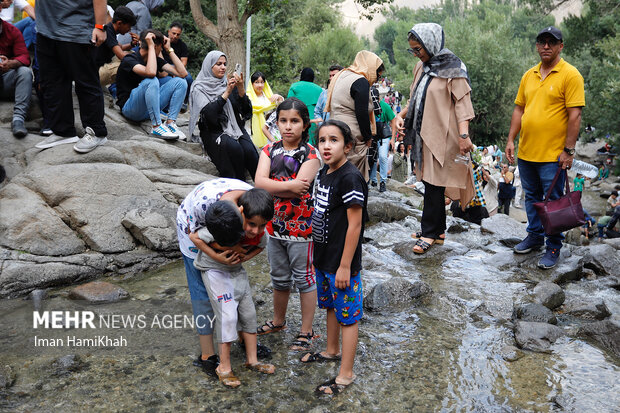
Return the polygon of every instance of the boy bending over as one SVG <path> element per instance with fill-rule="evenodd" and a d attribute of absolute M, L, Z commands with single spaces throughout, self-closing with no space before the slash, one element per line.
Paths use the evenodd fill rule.
<path fill-rule="evenodd" d="M 238 206 L 229 201 L 217 201 L 207 209 L 205 219 L 206 228 L 202 228 L 191 234 L 190 238 L 199 250 L 194 265 L 200 272 L 216 317 L 215 334 L 219 349 L 220 363 L 215 372 L 224 385 L 230 387 L 238 387 L 241 383 L 231 370 L 230 352 L 232 343 L 238 339 L 237 331 L 240 330 L 246 351 L 246 367 L 265 374 L 272 374 L 276 371 L 273 365 L 259 362 L 257 358 L 256 313 L 248 278 L 242 264 L 260 253 L 266 245 L 265 226 L 273 217 L 273 197 L 267 192 L 260 189 L 252 189 L 241 196 Z"/>

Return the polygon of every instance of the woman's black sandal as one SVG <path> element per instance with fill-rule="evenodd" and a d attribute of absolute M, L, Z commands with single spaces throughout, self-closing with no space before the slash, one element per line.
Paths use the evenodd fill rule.
<path fill-rule="evenodd" d="M 312 339 L 316 337 L 313 330 L 310 333 L 304 334 L 300 332 L 297 336 L 296 340 L 292 343 L 289 349 L 295 351 L 303 351 L 309 349 L 312 343 Z"/>
<path fill-rule="evenodd" d="M 434 244 L 440 245 L 444 244 L 445 238 L 445 233 L 439 236 L 439 238 L 436 238 Z M 412 238 L 418 240 L 416 239 L 420 239 L 422 236 L 422 232 L 420 231 L 417 232 L 411 235 Z M 444 237 L 442 238 L 441 236 L 443 235 Z"/>
<path fill-rule="evenodd" d="M 427 242 L 420 238 L 421 239 L 418 239 L 413 249 L 411 250 L 416 254 L 423 254 L 427 252 L 433 244 Z M 421 250 L 416 250 L 415 247 L 419 247 L 420 249 Z"/>

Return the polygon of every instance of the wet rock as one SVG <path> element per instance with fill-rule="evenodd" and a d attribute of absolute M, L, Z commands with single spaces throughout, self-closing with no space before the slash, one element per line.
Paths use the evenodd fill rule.
<path fill-rule="evenodd" d="M 465 232 L 469 230 L 469 226 L 467 222 L 463 220 L 459 219 L 455 219 L 454 222 L 450 223 L 447 229 L 447 232 L 453 234 Z"/>
<path fill-rule="evenodd" d="M 415 241 L 411 242 L 403 242 L 394 246 L 394 252 L 409 260 L 417 260 L 437 258 L 445 258 L 450 256 L 466 254 L 469 250 L 469 248 L 462 244 L 447 239 L 443 245 L 434 245 L 424 254 L 415 254 L 412 249 L 415 245 Z"/>
<path fill-rule="evenodd" d="M 543 254 L 527 254 L 518 259 L 515 254 L 514 260 L 518 263 L 519 268 L 523 271 L 528 279 L 538 282 L 550 282 L 560 284 L 580 279 L 584 277 L 583 268 L 583 258 L 572 254 L 567 248 L 563 248 L 561 252 L 557 265 L 553 269 L 547 270 L 538 269 L 537 263 Z"/>
<path fill-rule="evenodd" d="M 481 231 L 484 233 L 494 234 L 502 238 L 509 238 L 513 237 L 520 238 L 524 238 L 526 234 L 526 225 L 518 221 L 503 214 L 497 214 L 491 217 L 483 219 L 481 225 Z"/>
<path fill-rule="evenodd" d="M 137 209 L 129 210 L 120 223 L 133 235 L 136 240 L 150 249 L 158 251 L 173 250 L 178 249 L 178 244 L 176 234 L 176 208 L 169 207 L 162 210 L 156 211 L 149 208 L 142 207 Z"/>
<path fill-rule="evenodd" d="M 549 352 L 551 344 L 564 335 L 563 329 L 550 324 L 537 322 L 517 321 L 515 327 L 515 339 L 519 348 L 538 352 Z"/>
<path fill-rule="evenodd" d="M 597 343 L 602 347 L 610 351 L 618 357 L 620 357 L 620 321 L 607 319 L 607 320 L 593 322 L 582 326 L 578 331 L 578 336 L 589 339 Z"/>
<path fill-rule="evenodd" d="M 611 315 L 610 311 L 603 300 L 594 298 L 586 299 L 569 296 L 568 298 L 562 307 L 562 312 L 568 315 L 588 320 L 602 320 Z"/>
<path fill-rule="evenodd" d="M 385 282 L 380 283 L 374 286 L 364 298 L 363 304 L 364 308 L 371 311 L 386 308 L 413 303 L 417 299 L 431 293 L 431 288 L 425 283 L 421 281 L 410 282 L 401 278 L 393 278 Z"/>
<path fill-rule="evenodd" d="M 372 222 L 388 222 L 399 221 L 404 219 L 411 214 L 411 208 L 402 203 L 398 203 L 385 198 L 370 198 L 368 202 L 367 208 L 371 223 Z"/>
<path fill-rule="evenodd" d="M 37 257 L 40 261 L 31 260 L 33 256 L 27 256 L 22 259 L 5 260 L 1 265 L 2 270 L 0 274 L 0 297 L 13 297 L 20 294 L 26 294 L 38 287 L 45 287 L 66 285 L 94 278 L 105 271 L 106 265 L 105 257 L 100 254 L 81 254 L 74 256 L 76 262 L 53 261 L 63 259 L 59 257 Z M 20 254 L 23 256 L 28 254 Z"/>
<path fill-rule="evenodd" d="M 537 303 L 527 303 L 525 304 L 520 304 L 516 306 L 513 311 L 513 320 L 519 319 L 523 321 L 547 323 L 550 324 L 557 324 L 557 320 L 555 316 L 551 310 L 541 304 Z"/>
<path fill-rule="evenodd" d="M 609 245 L 618 250 L 620 249 L 620 238 L 617 238 L 613 239 L 604 239 L 603 242 L 607 245 Z"/>
<path fill-rule="evenodd" d="M 500 243 L 508 248 L 512 249 L 518 244 L 522 241 L 522 238 L 512 237 L 511 238 L 507 238 L 501 239 L 499 241 Z"/>
<path fill-rule="evenodd" d="M 514 346 L 508 345 L 501 349 L 500 353 L 503 359 L 509 362 L 513 362 L 518 360 L 524 356 L 525 355 L 521 350 Z"/>
<path fill-rule="evenodd" d="M 6 389 L 12 386 L 15 381 L 17 376 L 15 372 L 13 371 L 12 367 L 8 365 L 3 365 L 5 366 L 0 366 L 0 389 Z"/>
<path fill-rule="evenodd" d="M 584 267 L 591 269 L 598 275 L 617 275 L 620 271 L 620 254 L 612 246 L 605 244 L 600 244 L 596 245 L 593 245 L 586 248 L 579 249 L 574 252 L 577 254 L 583 254 Z"/>
<path fill-rule="evenodd" d="M 535 301 L 552 310 L 562 305 L 565 299 L 565 294 L 561 287 L 554 283 L 548 282 L 541 282 L 534 288 L 533 292 Z"/>
<path fill-rule="evenodd" d="M 95 281 L 73 288 L 69 294 L 69 298 L 77 300 L 84 300 L 93 303 L 106 303 L 119 301 L 129 297 L 129 293 L 120 287 L 107 282 Z"/>
<path fill-rule="evenodd" d="M 62 376 L 67 375 L 73 372 L 77 372 L 81 370 L 85 365 L 85 364 L 78 355 L 70 354 L 58 358 L 52 363 L 52 367 L 54 370 L 52 374 L 54 376 Z"/>

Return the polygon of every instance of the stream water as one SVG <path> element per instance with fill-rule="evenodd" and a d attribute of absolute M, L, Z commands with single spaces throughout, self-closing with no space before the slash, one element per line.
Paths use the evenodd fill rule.
<path fill-rule="evenodd" d="M 616 412 L 620 411 L 620 360 L 585 341 L 567 336 L 557 340 L 549 354 L 516 351 L 510 319 L 514 303 L 526 295 L 532 285 L 516 273 L 498 270 L 491 265 L 494 253 L 504 248 L 492 237 L 473 230 L 449 235 L 443 253 L 410 261 L 397 253 L 399 244 L 410 242 L 410 234 L 420 226 L 412 216 L 400 222 L 377 224 L 367 229 L 366 236 L 372 240 L 364 245 L 364 290 L 393 277 L 425 281 L 434 293 L 410 306 L 375 312 L 366 311 L 360 326 L 360 338 L 355 367 L 357 378 L 354 384 L 338 397 L 314 396 L 315 386 L 337 375 L 337 364 L 301 365 L 298 353 L 286 350 L 300 328 L 298 295 L 291 295 L 287 331 L 259 337 L 259 341 L 273 349 L 272 363 L 278 368 L 274 376 L 261 375 L 243 368 L 243 354 L 238 346 L 233 346 L 233 368 L 243 383 L 239 389 L 230 390 L 191 364 L 199 352 L 197 338 L 191 326 L 152 326 L 152 320 L 168 315 L 192 315 L 183 266 L 180 262 L 128 279 L 109 279 L 127 290 L 132 298 L 118 303 L 95 306 L 67 299 L 67 289 L 54 290 L 42 304 L 43 310 L 90 310 L 98 316 L 142 314 L 147 325 L 143 328 L 77 329 L 33 329 L 33 300 L 0 300 L 0 366 L 9 365 L 16 375 L 15 385 L 0 392 L 0 410 L 15 411 L 249 411 L 318 412 L 336 411 L 439 412 Z M 272 304 L 267 261 L 265 252 L 246 265 L 255 293 L 259 323 L 271 318 Z M 35 347 L 34 336 L 64 339 L 72 335 L 83 337 L 102 335 L 125 338 L 127 346 L 79 347 Z M 620 317 L 618 292 L 603 285 L 599 280 L 582 280 L 566 287 L 572 294 L 603 298 L 615 318 Z M 325 314 L 318 309 L 314 328 L 320 335 L 315 348 L 325 346 Z M 60 368 L 53 360 L 72 353 L 78 357 L 68 369 Z M 574 321 L 559 316 L 559 327 L 574 329 Z"/>

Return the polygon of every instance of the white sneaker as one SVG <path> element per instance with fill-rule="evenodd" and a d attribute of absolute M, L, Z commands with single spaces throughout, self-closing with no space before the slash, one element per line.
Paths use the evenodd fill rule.
<path fill-rule="evenodd" d="M 173 132 L 163 123 L 156 127 L 152 127 L 152 129 L 151 134 L 156 137 L 166 140 L 176 140 L 180 137 L 179 136 L 178 134 Z"/>
<path fill-rule="evenodd" d="M 73 148 L 76 152 L 83 153 L 87 153 L 91 151 L 97 147 L 102 145 L 107 142 L 107 137 L 96 137 L 94 131 L 89 127 L 87 127 L 85 135 L 75 144 Z"/>
<path fill-rule="evenodd" d="M 74 143 L 80 139 L 76 136 L 70 137 L 64 137 L 53 134 L 42 141 L 35 145 L 35 148 L 41 149 L 45 149 L 49 148 L 63 144 Z"/>
<path fill-rule="evenodd" d="M 178 134 L 179 140 L 185 141 L 186 140 L 186 136 L 180 129 L 177 125 L 175 121 L 172 122 L 165 125 L 171 132 Z"/>

